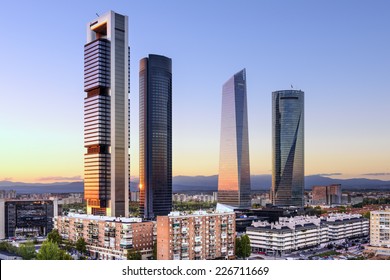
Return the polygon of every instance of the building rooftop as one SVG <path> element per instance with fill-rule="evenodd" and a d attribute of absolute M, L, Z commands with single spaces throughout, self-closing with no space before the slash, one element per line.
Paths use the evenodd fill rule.
<path fill-rule="evenodd" d="M 98 221 L 113 222 L 132 223 L 137 223 L 142 222 L 142 218 L 134 217 L 127 218 L 121 217 L 100 216 L 94 215 L 80 214 L 74 213 L 70 213 L 66 216 L 62 216 L 64 217 L 75 218 L 79 219 L 92 220 Z"/>

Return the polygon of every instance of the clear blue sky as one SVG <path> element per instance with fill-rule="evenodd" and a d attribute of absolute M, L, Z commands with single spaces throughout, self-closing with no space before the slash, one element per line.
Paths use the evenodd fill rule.
<path fill-rule="evenodd" d="M 259 1 L 211 1 L 207 0 L 189 1 L 176 0 L 164 1 L 85 1 L 2 1 L 0 23 L 2 27 L 0 81 L 0 180 L 7 178 L 16 181 L 51 181 L 77 179 L 83 176 L 83 72 L 83 46 L 86 40 L 86 23 L 110 9 L 129 16 L 129 42 L 131 49 L 131 176 L 138 176 L 138 65 L 141 58 L 153 53 L 172 57 L 173 63 L 173 175 L 209 175 L 218 173 L 219 144 L 222 84 L 235 73 L 245 67 L 247 71 L 247 78 L 251 174 L 271 174 L 271 91 L 293 87 L 305 91 L 305 174 L 342 173 L 339 177 L 364 177 L 390 180 L 390 1 Z M 383 176 L 363 175 L 371 173 L 387 173 Z"/>

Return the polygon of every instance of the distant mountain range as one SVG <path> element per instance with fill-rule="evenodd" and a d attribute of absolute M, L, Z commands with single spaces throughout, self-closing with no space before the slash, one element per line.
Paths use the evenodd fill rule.
<path fill-rule="evenodd" d="M 305 189 L 309 190 L 315 185 L 320 185 L 341 184 L 343 189 L 390 189 L 390 181 L 375 180 L 363 178 L 345 179 L 335 179 L 318 175 L 305 176 Z M 212 176 L 197 176 L 193 177 L 189 176 L 177 176 L 173 178 L 173 188 L 174 192 L 189 191 L 216 191 L 218 184 L 218 178 L 217 174 Z M 272 183 L 272 175 L 251 175 L 251 186 L 252 190 L 270 190 Z"/>
<path fill-rule="evenodd" d="M 44 183 L 29 183 L 5 181 L 0 181 L 0 190 L 16 190 L 18 194 L 37 193 L 60 193 L 83 192 L 84 185 L 82 181 L 78 182 Z M 308 189 L 315 185 L 320 185 L 341 184 L 343 189 L 354 189 L 358 190 L 369 189 L 375 189 L 390 190 L 390 181 L 375 180 L 363 178 L 345 179 L 335 179 L 318 175 L 310 175 L 305 177 L 305 188 Z M 212 176 L 175 176 L 173 179 L 173 192 L 208 192 L 217 191 L 218 182 L 218 178 L 217 174 Z M 252 190 L 269 190 L 271 186 L 271 175 L 251 175 L 251 182 Z M 130 189 L 133 191 L 137 190 L 139 182 L 135 180 L 130 182 Z"/>

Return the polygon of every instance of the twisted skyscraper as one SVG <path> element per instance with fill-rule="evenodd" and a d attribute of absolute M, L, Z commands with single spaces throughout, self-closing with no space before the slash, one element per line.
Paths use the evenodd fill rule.
<path fill-rule="evenodd" d="M 304 92 L 299 90 L 286 90 L 273 92 L 272 97 L 272 155 L 273 163 L 272 186 L 271 196 L 274 205 L 285 206 L 303 206 L 304 202 Z"/>

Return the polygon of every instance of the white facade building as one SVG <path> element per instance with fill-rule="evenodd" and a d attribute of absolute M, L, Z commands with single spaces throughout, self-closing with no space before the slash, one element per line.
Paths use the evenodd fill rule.
<path fill-rule="evenodd" d="M 330 240 L 343 240 L 346 238 L 350 238 L 369 235 L 369 220 L 364 218 L 358 214 L 330 214 L 326 219 L 327 224 L 329 229 L 328 231 Z"/>
<path fill-rule="evenodd" d="M 260 251 L 265 252 L 276 252 L 283 253 L 310 247 L 318 246 L 329 241 L 328 234 L 328 226 L 318 217 L 298 216 L 291 218 L 280 218 L 278 223 L 260 222 L 254 222 L 252 227 L 247 228 L 246 234 L 248 235 L 251 243 L 252 251 L 256 252 Z"/>
<path fill-rule="evenodd" d="M 306 248 L 318 246 L 325 246 L 328 242 L 342 240 L 353 237 L 366 236 L 369 234 L 369 220 L 363 218 L 359 215 L 337 214 L 333 214 L 324 218 L 320 218 L 313 216 L 298 216 L 290 218 L 281 217 L 277 223 L 261 222 L 253 222 L 252 227 L 248 227 L 246 233 L 249 237 L 251 242 L 252 251 L 257 252 L 276 252 L 280 253 L 289 252 Z"/>

